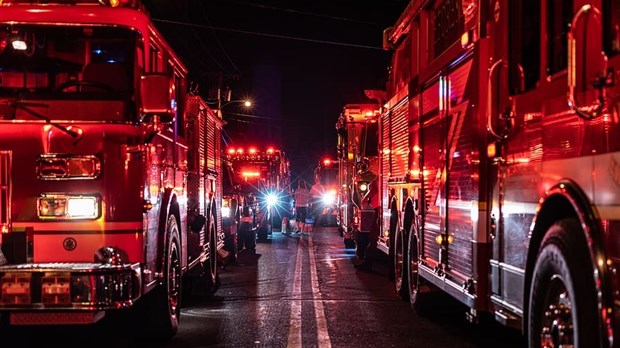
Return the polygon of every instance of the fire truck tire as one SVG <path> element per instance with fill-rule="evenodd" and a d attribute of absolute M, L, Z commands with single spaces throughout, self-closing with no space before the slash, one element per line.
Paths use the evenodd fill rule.
<path fill-rule="evenodd" d="M 356 246 L 355 241 L 352 239 L 344 239 L 344 245 L 346 249 L 354 249 Z"/>
<path fill-rule="evenodd" d="M 207 295 L 213 295 L 218 289 L 220 284 L 219 280 L 218 265 L 217 258 L 218 260 L 218 242 L 217 229 L 215 223 L 215 218 L 212 213 L 207 224 L 207 231 L 209 238 L 210 257 L 208 263 L 204 266 L 206 266 L 205 272 L 204 274 L 206 282 L 206 289 Z"/>
<path fill-rule="evenodd" d="M 251 224 L 247 223 L 243 223 L 239 225 L 238 236 L 238 250 L 240 251 L 244 249 L 249 250 L 254 250 L 256 245 L 256 230 Z"/>
<path fill-rule="evenodd" d="M 263 241 L 268 239 L 269 229 L 268 227 L 262 226 L 258 228 L 257 236 L 258 240 L 259 240 Z"/>
<path fill-rule="evenodd" d="M 253 229 L 249 230 L 245 237 L 245 241 L 244 241 L 246 249 L 251 250 L 255 250 L 256 246 L 257 232 L 256 228 L 251 228 Z"/>
<path fill-rule="evenodd" d="M 408 296 L 410 305 L 418 314 L 425 314 L 432 305 L 430 295 L 432 288 L 422 280 L 419 274 L 419 242 L 415 224 L 411 228 L 409 235 L 406 259 L 407 264 Z"/>
<path fill-rule="evenodd" d="M 168 219 L 168 235 L 165 252 L 162 284 L 153 290 L 153 294 L 148 294 L 147 297 L 150 302 L 145 308 L 146 319 L 150 321 L 149 331 L 155 340 L 160 341 L 169 341 L 175 335 L 178 330 L 180 315 L 181 285 L 182 278 L 181 259 L 181 252 L 179 238 L 179 232 L 176 218 L 172 214 Z"/>
<path fill-rule="evenodd" d="M 409 273 L 407 265 L 407 253 L 408 241 L 406 237 L 406 232 L 402 229 L 399 228 L 395 236 L 394 253 L 394 276 L 396 291 L 400 298 L 407 301 L 409 296 L 408 283 L 408 273 Z"/>
<path fill-rule="evenodd" d="M 597 294 L 593 275 L 592 262 L 586 247 L 587 243 L 578 221 L 574 219 L 565 219 L 554 224 L 548 231 L 543 241 L 535 263 L 531 286 L 528 306 L 529 310 L 527 327 L 528 347 L 549 347 L 568 346 L 580 348 L 599 346 L 600 339 L 598 327 L 597 312 Z"/>

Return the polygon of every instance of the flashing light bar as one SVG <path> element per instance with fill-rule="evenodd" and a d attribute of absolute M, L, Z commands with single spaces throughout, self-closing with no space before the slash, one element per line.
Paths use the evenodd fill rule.
<path fill-rule="evenodd" d="M 241 173 L 243 177 L 259 177 L 260 175 L 260 173 L 258 172 L 243 172 Z"/>
<path fill-rule="evenodd" d="M 247 153 L 251 155 L 265 155 L 263 154 L 271 155 L 275 154 L 277 150 L 271 147 L 267 148 L 264 152 L 259 150 L 255 147 L 250 147 L 248 148 L 247 149 Z M 239 147 L 241 148 L 228 148 L 227 150 L 227 154 L 231 156 L 238 155 L 243 155 L 246 151 L 246 149 Z"/>

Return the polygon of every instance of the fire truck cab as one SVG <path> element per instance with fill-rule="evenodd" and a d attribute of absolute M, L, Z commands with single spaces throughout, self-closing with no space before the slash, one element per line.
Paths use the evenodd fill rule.
<path fill-rule="evenodd" d="M 226 161 L 230 162 L 233 178 L 232 190 L 225 194 L 230 195 L 239 195 L 242 202 L 241 209 L 247 207 L 253 217 L 257 238 L 265 241 L 274 229 L 280 229 L 284 217 L 291 217 L 290 165 L 284 151 L 271 147 L 262 150 L 257 147 L 238 147 L 226 149 Z"/>
<path fill-rule="evenodd" d="M 620 66 L 620 0 L 485 1 L 471 0 L 412 0 L 395 25 L 385 31 L 385 47 L 393 51 L 391 74 L 381 121 L 383 228 L 384 250 L 393 256 L 397 291 L 416 308 L 428 301 L 428 289 L 444 291 L 468 306 L 473 319 L 480 313 L 491 313 L 498 322 L 523 329 L 530 347 L 609 347 L 618 346 L 620 303 L 617 269 L 619 265 L 620 216 L 616 214 L 620 198 L 620 150 L 619 87 L 615 84 Z"/>
<path fill-rule="evenodd" d="M 336 226 L 338 207 L 339 205 L 337 192 L 338 186 L 339 162 L 329 158 L 323 158 L 318 164 L 314 171 L 314 183 L 311 188 L 312 204 L 311 210 L 315 219 L 316 226 Z"/>
<path fill-rule="evenodd" d="M 338 173 L 338 200 L 339 206 L 337 223 L 346 248 L 352 248 L 356 246 L 356 237 L 361 233 L 370 233 L 374 209 L 362 209 L 362 200 L 369 195 L 369 189 L 378 190 L 378 185 L 369 185 L 368 178 L 361 174 L 368 172 L 378 175 L 380 168 L 378 152 L 379 140 L 379 126 L 380 104 L 349 104 L 345 105 L 336 125 L 338 138 L 337 143 Z"/>
<path fill-rule="evenodd" d="M 85 324 L 97 322 L 108 311 L 122 310 L 143 303 L 144 326 L 154 338 L 171 339 L 179 326 L 182 280 L 200 277 L 204 292 L 213 293 L 219 285 L 217 255 L 223 243 L 217 204 L 221 198 L 219 171 L 219 133 L 222 124 L 197 96 L 187 96 L 187 69 L 157 30 L 138 1 L 99 1 L 95 0 L 48 1 L 0 0 L 0 228 L 1 236 L 0 269 L 0 312 L 10 325 Z"/>

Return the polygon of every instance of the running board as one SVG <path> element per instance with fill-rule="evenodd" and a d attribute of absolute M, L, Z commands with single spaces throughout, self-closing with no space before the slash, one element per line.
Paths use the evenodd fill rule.
<path fill-rule="evenodd" d="M 477 300 L 476 296 L 468 293 L 463 289 L 463 285 L 458 284 L 444 276 L 439 276 L 433 272 L 433 270 L 423 265 L 419 265 L 419 275 L 434 285 L 470 308 L 476 308 L 476 304 Z"/>

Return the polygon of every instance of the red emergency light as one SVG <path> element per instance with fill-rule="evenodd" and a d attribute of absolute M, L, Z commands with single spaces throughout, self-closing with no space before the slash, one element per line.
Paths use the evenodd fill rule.
<path fill-rule="evenodd" d="M 324 165 L 327 166 L 331 165 L 331 160 L 329 159 L 324 159 L 323 162 Z"/>
<path fill-rule="evenodd" d="M 259 177 L 260 175 L 260 173 L 258 172 L 253 172 L 245 171 L 241 173 L 243 177 L 247 177 L 245 178 L 252 177 Z"/>

